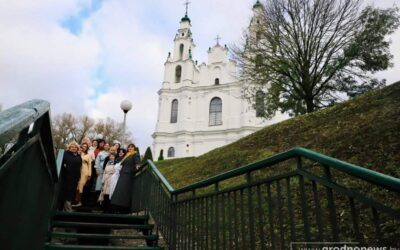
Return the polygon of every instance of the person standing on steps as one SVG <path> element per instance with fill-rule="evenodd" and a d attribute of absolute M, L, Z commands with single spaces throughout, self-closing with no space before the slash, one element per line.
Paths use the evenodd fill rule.
<path fill-rule="evenodd" d="M 121 147 L 121 143 L 118 141 L 114 141 L 114 143 L 113 147 L 116 151 L 117 153 L 118 151 Z"/>
<path fill-rule="evenodd" d="M 126 152 L 127 151 L 123 148 L 119 148 L 121 149 L 118 149 L 117 153 L 118 151 L 118 153 L 116 157 L 116 162 L 118 163 L 122 161 L 125 156 Z"/>
<path fill-rule="evenodd" d="M 96 162 L 95 162 L 99 153 L 104 150 L 104 146 L 105 142 L 103 139 L 97 139 L 93 141 L 94 151 L 93 150 L 94 158 L 94 159 L 92 163 L 92 173 L 96 173 L 97 174 L 93 174 L 91 179 L 90 181 L 91 187 L 91 191 L 94 191 L 95 193 L 96 189 L 97 177 L 98 177 L 97 172 L 95 168 L 96 164 Z M 96 199 L 97 201 L 97 196 Z"/>
<path fill-rule="evenodd" d="M 105 141 L 102 139 L 98 139 L 97 141 L 97 145 L 94 151 L 95 158 L 97 158 L 98 154 L 102 151 L 104 150 Z"/>
<path fill-rule="evenodd" d="M 88 147 L 88 154 L 91 158 L 91 168 L 90 173 L 91 171 L 91 176 L 87 181 L 83 188 L 83 192 L 81 198 L 81 203 L 85 205 L 86 206 L 90 205 L 92 198 L 91 200 L 91 195 L 93 194 L 95 187 L 96 177 L 94 165 L 95 165 L 95 156 L 94 152 L 98 145 L 97 140 L 92 140 L 88 137 L 84 137 L 82 140 L 81 144 L 87 143 Z"/>
<path fill-rule="evenodd" d="M 81 143 L 81 154 L 82 162 L 81 173 L 77 191 L 76 200 L 77 204 L 74 206 L 82 206 L 81 199 L 86 182 L 91 178 L 92 170 L 92 157 L 88 153 L 89 146 L 85 143 Z"/>
<path fill-rule="evenodd" d="M 114 147 L 110 147 L 109 151 L 109 155 L 105 158 L 103 165 L 103 170 L 105 169 L 107 164 L 110 159 L 110 155 L 113 151 L 115 157 L 113 158 L 116 159 L 117 151 Z"/>
<path fill-rule="evenodd" d="M 60 193 L 59 198 L 60 196 L 60 209 L 65 211 L 72 212 L 72 203 L 75 199 L 76 192 L 81 173 L 82 162 L 82 158 L 78 153 L 79 145 L 75 141 L 68 144 L 68 150 L 64 154 L 61 167 L 60 180 Z"/>
<path fill-rule="evenodd" d="M 105 159 L 108 157 L 110 147 L 108 143 L 105 143 L 103 148 L 101 152 L 99 152 L 96 158 L 95 163 L 96 174 L 97 176 L 95 189 L 96 193 L 96 200 L 97 200 L 101 190 L 102 184 L 103 174 L 104 170 L 103 167 Z M 100 141 L 99 144 L 100 146 Z"/>
<path fill-rule="evenodd" d="M 140 157 L 137 153 L 135 149 L 136 148 L 134 144 L 129 144 L 128 147 L 127 153 L 124 158 L 120 163 L 121 167 L 118 180 L 116 182 L 115 188 L 111 196 L 111 203 L 115 208 L 117 212 L 122 213 L 130 213 L 131 202 L 132 198 L 132 188 L 134 176 L 137 170 L 137 165 L 140 164 Z"/>
<path fill-rule="evenodd" d="M 98 200 L 103 206 L 103 211 L 104 213 L 108 213 L 112 212 L 110 204 L 110 196 L 109 198 L 110 190 L 110 186 L 111 178 L 115 171 L 116 157 L 116 151 L 112 148 L 111 147 L 109 156 L 104 171 L 102 182 L 102 189 Z"/>
<path fill-rule="evenodd" d="M 115 160 L 114 172 L 110 178 L 109 197 L 111 200 L 111 197 L 115 189 L 116 184 L 119 178 L 119 176 L 121 168 L 121 161 L 125 158 L 126 152 L 127 151 L 123 148 L 119 148 L 118 153 Z M 112 212 L 116 212 L 115 206 L 111 205 L 110 206 Z"/>
<path fill-rule="evenodd" d="M 85 143 L 86 145 L 87 143 L 88 148 L 88 152 L 87 152 L 90 156 L 92 159 L 93 162 L 95 160 L 95 156 L 94 153 L 95 149 L 97 146 L 97 141 L 95 140 L 93 140 L 93 144 L 89 137 L 84 137 L 81 142 L 81 145 Z"/>

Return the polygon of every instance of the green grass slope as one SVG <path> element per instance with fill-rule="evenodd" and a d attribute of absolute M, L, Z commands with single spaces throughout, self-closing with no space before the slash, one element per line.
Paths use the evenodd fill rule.
<path fill-rule="evenodd" d="M 297 146 L 303 147 L 355 164 L 372 169 L 391 176 L 400 177 L 400 81 L 383 89 L 370 92 L 362 96 L 321 111 L 293 118 L 265 128 L 226 146 L 216 149 L 196 158 L 186 158 L 156 162 L 156 165 L 165 176 L 174 188 L 179 188 L 195 182 L 270 156 Z"/>

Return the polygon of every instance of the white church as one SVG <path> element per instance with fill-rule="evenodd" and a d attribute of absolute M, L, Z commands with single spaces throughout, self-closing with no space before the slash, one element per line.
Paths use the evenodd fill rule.
<path fill-rule="evenodd" d="M 210 48 L 208 52 L 208 63 L 198 64 L 193 58 L 195 46 L 192 36 L 191 27 L 191 21 L 187 14 L 180 20 L 180 27 L 175 35 L 173 55 L 169 54 L 165 63 L 164 78 L 161 88 L 158 92 L 159 96 L 159 107 L 157 123 L 153 136 L 153 153 L 155 157 L 159 157 L 161 149 L 165 159 L 188 157 L 201 155 L 213 149 L 229 144 L 266 126 L 283 120 L 285 116 L 278 114 L 269 120 L 257 116 L 256 111 L 252 106 L 243 96 L 244 83 L 238 79 L 236 62 L 228 59 L 228 48 L 219 44 L 218 39 L 216 45 Z M 258 1 L 253 7 L 253 16 L 249 27 L 250 31 L 262 6 Z"/>

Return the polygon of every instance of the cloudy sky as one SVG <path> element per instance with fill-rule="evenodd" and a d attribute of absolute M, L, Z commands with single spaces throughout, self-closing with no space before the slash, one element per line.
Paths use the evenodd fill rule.
<path fill-rule="evenodd" d="M 169 52 L 173 47 L 173 39 L 181 18 L 184 14 L 184 0 L 18 0 L 0 0 L 0 105 L 5 109 L 34 98 L 48 100 L 51 104 L 52 115 L 68 112 L 78 115 L 86 114 L 95 118 L 104 118 L 109 117 L 122 122 L 123 115 L 119 105 L 122 100 L 129 99 L 133 104 L 133 110 L 128 113 L 127 126 L 134 136 L 138 145 L 144 149 L 152 144 L 151 135 L 155 127 L 158 104 L 157 92 L 163 80 L 163 65 Z M 243 30 L 248 24 L 251 13 L 251 7 L 255 0 L 191 0 L 189 15 L 192 21 L 192 33 L 197 46 L 193 57 L 200 62 L 206 61 L 207 48 L 213 45 L 218 34 L 222 37 L 221 43 L 230 45 L 239 41 Z M 400 30 L 390 38 L 393 42 L 391 50 L 394 55 L 395 68 L 379 73 L 379 77 L 385 77 L 389 83 L 400 80 Z M 379 7 L 390 7 L 394 4 L 400 5 L 400 0 L 371 0 L 367 2 Z"/>

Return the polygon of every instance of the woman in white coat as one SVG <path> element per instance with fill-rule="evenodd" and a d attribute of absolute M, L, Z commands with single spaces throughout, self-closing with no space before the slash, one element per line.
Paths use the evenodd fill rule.
<path fill-rule="evenodd" d="M 109 158 L 106 164 L 104 171 L 102 182 L 102 189 L 98 200 L 103 206 L 103 211 L 104 213 L 108 213 L 112 212 L 110 204 L 110 188 L 111 178 L 115 171 L 116 157 L 116 152 L 112 147 L 110 150 Z"/>

